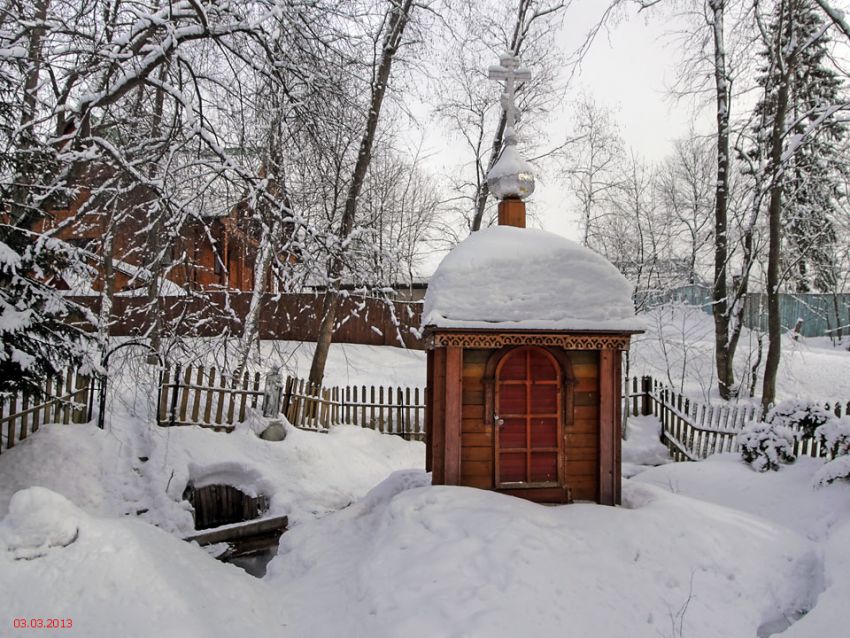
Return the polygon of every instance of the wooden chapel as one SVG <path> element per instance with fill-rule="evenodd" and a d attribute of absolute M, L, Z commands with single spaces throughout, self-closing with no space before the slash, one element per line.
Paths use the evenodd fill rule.
<path fill-rule="evenodd" d="M 498 227 L 475 232 L 447 255 L 429 282 L 423 315 L 427 353 L 426 422 L 426 464 L 435 485 L 458 485 L 494 490 L 539 502 L 562 503 L 578 500 L 617 505 L 621 498 L 621 361 L 632 334 L 643 331 L 634 314 L 631 286 L 612 264 L 599 255 L 564 238 L 540 230 L 526 229 L 524 200 L 535 188 L 530 166 L 517 154 L 513 102 L 514 82 L 530 76 L 510 54 L 489 70 L 492 79 L 506 80 L 502 100 L 506 113 L 505 149 L 488 174 L 489 189 L 500 199 Z"/>

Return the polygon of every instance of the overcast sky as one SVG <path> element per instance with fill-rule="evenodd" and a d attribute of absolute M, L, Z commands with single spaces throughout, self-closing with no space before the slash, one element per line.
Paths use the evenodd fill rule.
<path fill-rule="evenodd" d="M 685 135 L 693 118 L 692 105 L 688 103 L 675 103 L 669 96 L 669 88 L 674 81 L 679 54 L 677 45 L 671 41 L 668 32 L 671 25 L 665 24 L 657 13 L 648 18 L 633 12 L 596 39 L 581 67 L 579 75 L 573 78 L 569 91 L 572 97 L 583 91 L 593 96 L 599 104 L 615 108 L 625 146 L 650 161 L 660 160 L 668 154 L 674 140 Z M 545 229 L 574 238 L 580 236 L 577 221 L 564 204 L 565 193 L 559 184 L 544 182 L 539 185 L 538 203 L 540 220 Z M 598 0 L 584 0 L 573 5 L 567 15 L 560 39 L 565 50 L 572 50 L 580 43 L 590 26 L 598 20 L 606 2 Z M 565 113 L 557 125 L 562 130 L 570 130 Z M 705 123 L 707 113 L 700 120 Z"/>
<path fill-rule="evenodd" d="M 650 160 L 658 160 L 666 155 L 675 139 L 686 133 L 691 119 L 690 106 L 676 105 L 669 100 L 667 90 L 675 75 L 676 48 L 663 37 L 667 28 L 656 19 L 648 20 L 633 13 L 597 38 L 583 62 L 579 74 L 573 77 L 566 97 L 567 101 L 574 99 L 583 91 L 594 97 L 599 104 L 615 108 L 626 146 Z M 577 220 L 569 209 L 568 194 L 558 180 L 549 177 L 538 178 L 534 199 L 528 203 L 544 229 L 575 239 L 580 236 Z M 579 0 L 569 8 L 559 40 L 564 50 L 570 52 L 580 44 L 591 25 L 598 21 L 607 0 Z M 431 169 L 444 173 L 451 164 L 453 141 L 444 130 L 431 137 Z M 571 126 L 566 107 L 561 113 L 553 113 L 550 127 L 552 139 L 562 139 Z M 425 274 L 436 267 L 442 255 L 434 255 L 422 269 Z M 482 61 L 485 67 L 498 61 Z"/>
<path fill-rule="evenodd" d="M 682 54 L 682 44 L 671 35 L 678 25 L 659 11 L 639 13 L 633 11 L 611 25 L 607 32 L 599 35 L 585 57 L 578 74 L 571 81 L 566 98 L 567 102 L 585 91 L 601 105 L 614 108 L 626 147 L 649 161 L 659 161 L 669 153 L 675 140 L 686 135 L 693 122 L 697 133 L 711 133 L 714 121 L 710 104 L 695 115 L 693 101 L 676 102 L 669 95 Z M 543 229 L 576 239 L 580 236 L 578 223 L 564 186 L 550 176 L 543 176 L 537 180 L 536 192 L 529 204 Z M 564 52 L 572 52 L 582 42 L 589 28 L 599 20 L 609 0 L 575 0 L 567 11 L 559 40 Z M 436 130 L 430 150 L 434 153 L 432 169 L 445 173 L 449 164 L 440 148 L 451 149 L 452 141 Z M 553 140 L 562 139 L 571 128 L 566 107 L 561 112 L 552 114 L 550 127 Z M 833 6 L 850 13 L 850 0 L 835 0 Z M 423 269 L 423 273 L 433 270 L 440 259 L 435 255 Z M 850 52 L 842 56 L 850 69 Z M 498 61 L 481 61 L 484 68 Z"/>

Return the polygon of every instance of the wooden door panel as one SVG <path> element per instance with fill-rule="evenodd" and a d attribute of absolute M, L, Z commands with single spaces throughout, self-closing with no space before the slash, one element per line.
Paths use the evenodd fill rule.
<path fill-rule="evenodd" d="M 562 372 L 556 359 L 544 349 L 535 347 L 519 347 L 505 355 L 496 368 L 496 384 L 495 411 L 498 418 L 495 452 L 496 480 L 497 485 L 513 487 L 534 487 L 563 485 L 563 459 Z"/>
<path fill-rule="evenodd" d="M 532 448 L 558 448 L 558 418 L 544 418 L 536 417 L 531 419 L 530 438 Z"/>
<path fill-rule="evenodd" d="M 551 362 L 546 356 L 539 353 L 533 353 L 530 361 L 531 375 L 534 380 L 539 381 L 556 381 L 558 377 L 558 372 Z"/>
<path fill-rule="evenodd" d="M 512 384 L 502 384 L 500 390 L 498 412 L 499 416 L 516 415 L 524 415 L 526 412 L 526 395 L 527 389 L 526 385 Z"/>
<path fill-rule="evenodd" d="M 527 440 L 526 425 L 525 419 L 519 418 L 505 418 L 503 424 L 498 428 L 499 446 L 506 449 L 517 448 L 521 449 L 525 448 Z"/>
<path fill-rule="evenodd" d="M 525 452 L 503 452 L 500 456 L 500 483 L 515 483 L 526 482 L 527 478 L 527 456 Z"/>
<path fill-rule="evenodd" d="M 557 451 L 547 452 L 539 452 L 533 451 L 531 455 L 530 478 L 530 482 L 536 483 L 551 482 L 558 482 L 558 455 Z"/>
<path fill-rule="evenodd" d="M 542 385 L 534 382 L 530 387 L 530 413 L 535 415 L 550 414 L 556 414 L 558 409 L 558 400 L 559 396 L 558 387 L 553 384 Z"/>
<path fill-rule="evenodd" d="M 499 375 L 501 381 L 514 380 L 525 380 L 526 376 L 526 362 L 524 358 L 518 357 L 509 357 L 509 360 L 503 362 Z"/>

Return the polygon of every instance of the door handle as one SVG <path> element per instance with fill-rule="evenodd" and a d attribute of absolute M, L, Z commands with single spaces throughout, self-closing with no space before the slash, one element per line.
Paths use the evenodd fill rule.
<path fill-rule="evenodd" d="M 504 419 L 500 418 L 497 414 L 494 414 L 494 422 L 497 428 L 498 427 L 502 427 L 504 424 Z"/>

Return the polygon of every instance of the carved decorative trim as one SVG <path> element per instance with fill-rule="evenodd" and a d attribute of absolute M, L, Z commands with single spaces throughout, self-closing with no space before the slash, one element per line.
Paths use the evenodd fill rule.
<path fill-rule="evenodd" d="M 426 340 L 426 349 L 450 346 L 465 348 L 486 349 L 508 346 L 533 345 L 558 347 L 570 350 L 601 350 L 606 349 L 627 350 L 629 346 L 630 335 L 603 335 L 528 333 L 431 333 Z"/>

